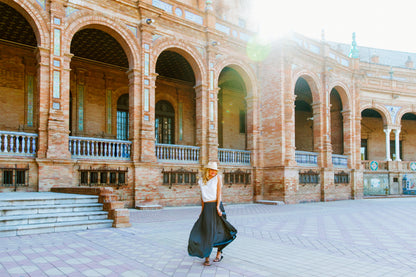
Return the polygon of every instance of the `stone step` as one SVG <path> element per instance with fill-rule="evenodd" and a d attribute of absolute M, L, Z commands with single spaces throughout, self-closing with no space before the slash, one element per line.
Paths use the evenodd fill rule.
<path fill-rule="evenodd" d="M 102 204 L 98 203 L 85 203 L 83 204 L 78 204 L 56 205 L 44 205 L 14 206 L 0 207 L 0 216 L 25 215 L 33 214 L 56 213 L 65 213 L 85 211 L 102 211 Z"/>
<path fill-rule="evenodd" d="M 76 221 L 62 222 L 48 223 L 34 224 L 14 226 L 0 226 L 0 237 L 17 236 L 22 235 L 26 235 L 57 232 L 71 231 L 75 231 L 91 229 L 106 228 L 112 227 L 113 220 L 105 219 L 99 220 L 90 220 Z"/>
<path fill-rule="evenodd" d="M 107 228 L 112 227 L 114 221 L 108 218 L 108 212 L 103 210 L 103 204 L 98 203 L 99 197 L 96 195 L 86 195 L 48 192 L 42 193 L 33 192 L 31 193 L 21 193 L 0 193 L 0 237 L 22 235 L 67 231 L 76 231 L 97 228 Z"/>
<path fill-rule="evenodd" d="M 284 205 L 286 204 L 282 201 L 278 201 L 266 200 L 258 200 L 254 202 L 260 204 L 273 205 Z"/>
<path fill-rule="evenodd" d="M 98 203 L 98 196 L 94 195 L 63 194 L 55 193 L 15 193 L 5 193 L 0 195 L 0 208 L 4 207 L 25 205 L 26 206 L 49 205 L 60 205 L 78 203 L 78 204 L 87 203 Z"/>
<path fill-rule="evenodd" d="M 6 216 L 0 217 L 0 227 L 5 226 L 24 225 L 29 224 L 52 223 L 58 222 L 77 221 L 93 220 L 104 219 L 108 219 L 108 213 L 104 211 L 92 211 L 90 212 L 82 212 L 60 213 L 34 214 L 22 215 Z"/>

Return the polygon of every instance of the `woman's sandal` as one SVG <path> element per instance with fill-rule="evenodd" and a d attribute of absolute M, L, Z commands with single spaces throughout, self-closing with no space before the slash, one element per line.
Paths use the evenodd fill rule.
<path fill-rule="evenodd" d="M 219 262 L 223 259 L 223 255 L 222 254 L 220 258 L 216 257 L 213 261 L 214 262 Z"/>
<path fill-rule="evenodd" d="M 212 264 L 208 261 L 206 261 L 202 264 L 205 266 L 209 266 Z"/>

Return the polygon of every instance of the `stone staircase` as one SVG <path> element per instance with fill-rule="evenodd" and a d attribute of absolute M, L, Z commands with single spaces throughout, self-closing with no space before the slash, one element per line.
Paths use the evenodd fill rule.
<path fill-rule="evenodd" d="M 103 204 L 98 203 L 98 196 L 47 192 L 15 192 L 13 193 L 0 193 L 0 237 L 34 234 L 56 232 L 81 230 L 112 227 L 114 221 L 108 218 L 108 212 L 103 211 Z"/>

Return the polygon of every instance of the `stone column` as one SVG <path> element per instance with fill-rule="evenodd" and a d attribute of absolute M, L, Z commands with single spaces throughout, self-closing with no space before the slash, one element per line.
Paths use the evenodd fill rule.
<path fill-rule="evenodd" d="M 391 129 L 388 128 L 383 130 L 384 131 L 386 135 L 385 140 L 386 140 L 385 144 L 386 154 L 386 161 L 391 161 L 390 154 L 390 135 Z"/>
<path fill-rule="evenodd" d="M 400 156 L 400 131 L 402 130 L 398 129 L 396 129 L 394 130 L 395 134 L 395 150 L 396 154 L 395 161 L 401 161 Z"/>

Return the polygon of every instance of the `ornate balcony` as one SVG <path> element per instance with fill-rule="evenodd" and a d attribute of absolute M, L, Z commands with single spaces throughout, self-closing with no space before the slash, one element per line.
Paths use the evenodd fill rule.
<path fill-rule="evenodd" d="M 156 143 L 156 157 L 159 162 L 170 162 L 193 163 L 199 163 L 200 151 L 200 147 L 183 145 L 165 144 Z"/>

